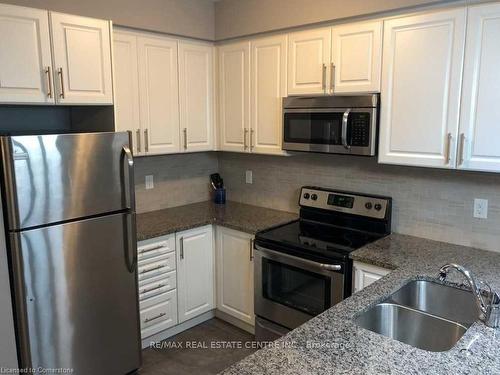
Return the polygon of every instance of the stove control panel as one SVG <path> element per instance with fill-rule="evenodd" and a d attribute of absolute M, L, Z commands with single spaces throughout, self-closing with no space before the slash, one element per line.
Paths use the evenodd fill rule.
<path fill-rule="evenodd" d="M 376 196 L 372 196 L 356 193 L 345 192 L 311 187 L 303 187 L 301 190 L 301 195 L 299 204 L 304 207 L 308 207 L 340 212 L 379 219 L 386 218 L 387 211 L 390 207 L 390 198 Z"/>

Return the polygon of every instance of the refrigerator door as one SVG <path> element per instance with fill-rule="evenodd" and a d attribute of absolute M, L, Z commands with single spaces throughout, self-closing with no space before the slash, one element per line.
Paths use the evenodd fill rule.
<path fill-rule="evenodd" d="M 102 133 L 14 136 L 1 138 L 2 156 L 8 224 L 9 230 L 17 230 L 128 209 L 134 210 L 133 177 L 132 168 L 133 162 L 129 147 L 130 134 L 126 132 L 119 133 Z"/>
<path fill-rule="evenodd" d="M 73 369 L 73 375 L 125 374 L 140 367 L 140 333 L 137 291 L 135 214 L 116 214 L 91 219 L 24 231 L 10 234 L 14 271 L 14 289 L 17 308 L 18 336 L 20 340 L 21 360 L 22 367 Z"/>

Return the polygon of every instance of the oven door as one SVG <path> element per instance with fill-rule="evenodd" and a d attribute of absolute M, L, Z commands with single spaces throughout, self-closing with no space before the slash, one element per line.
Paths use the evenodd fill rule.
<path fill-rule="evenodd" d="M 376 120 L 376 108 L 370 108 L 291 108 L 284 110 L 283 150 L 292 151 L 302 151 L 375 156 Z"/>
<path fill-rule="evenodd" d="M 343 299 L 345 266 L 342 262 L 333 264 L 324 264 L 256 246 L 254 267 L 255 273 L 255 314 L 285 327 L 293 329 L 326 310 Z"/>

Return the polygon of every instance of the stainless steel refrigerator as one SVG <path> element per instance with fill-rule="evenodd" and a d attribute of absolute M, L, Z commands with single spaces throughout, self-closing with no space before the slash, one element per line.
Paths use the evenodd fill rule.
<path fill-rule="evenodd" d="M 140 334 L 137 291 L 135 215 L 133 160 L 129 147 L 130 133 L 110 133 L 13 136 L 1 137 L 2 167 L 2 192 L 9 246 L 10 270 L 13 287 L 17 342 L 20 366 L 30 368 L 73 369 L 73 375 L 126 374 L 140 367 Z"/>

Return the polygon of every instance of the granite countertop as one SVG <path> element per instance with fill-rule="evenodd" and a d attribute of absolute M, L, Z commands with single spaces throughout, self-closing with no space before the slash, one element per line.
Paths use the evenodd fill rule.
<path fill-rule="evenodd" d="M 271 347 L 258 351 L 237 364 L 224 371 L 225 374 L 407 374 L 500 374 L 500 329 L 489 328 L 480 322 L 475 322 L 454 347 L 447 352 L 428 352 L 358 327 L 353 321 L 353 317 L 380 301 L 412 279 L 435 279 L 439 268 L 446 263 L 455 262 L 470 268 L 475 275 L 491 284 L 492 288 L 500 290 L 500 253 L 491 252 L 404 235 L 394 234 L 357 250 L 351 254 L 352 259 L 392 269 L 391 273 L 299 327 L 280 339 Z M 457 274 L 450 281 L 461 282 Z"/>
<path fill-rule="evenodd" d="M 137 239 L 140 241 L 201 226 L 211 224 L 215 224 L 253 234 L 261 230 L 292 221 L 298 218 L 298 214 L 260 207 L 229 201 L 224 205 L 217 205 L 209 201 L 197 203 L 150 212 L 137 214 Z"/>

